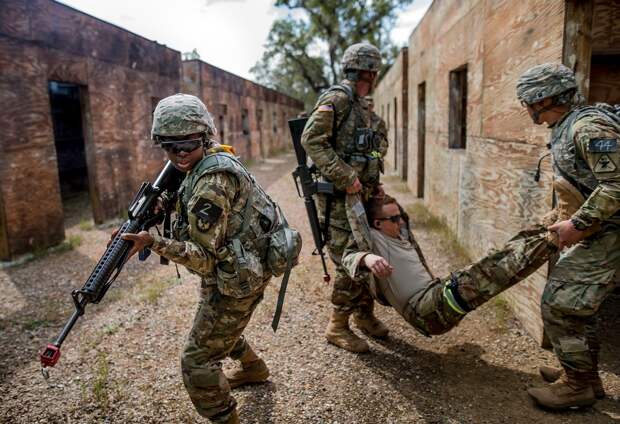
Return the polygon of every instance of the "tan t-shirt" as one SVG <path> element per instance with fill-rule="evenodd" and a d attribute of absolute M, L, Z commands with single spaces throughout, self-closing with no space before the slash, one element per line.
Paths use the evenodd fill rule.
<path fill-rule="evenodd" d="M 410 242 L 401 238 L 394 238 L 387 236 L 375 229 L 371 228 L 371 236 L 374 247 L 375 253 L 385 258 L 393 268 L 392 274 L 386 279 L 377 279 L 377 287 L 386 299 L 399 313 L 403 313 L 410 298 L 421 291 L 425 289 L 432 280 L 432 278 L 422 263 L 416 250 Z"/>

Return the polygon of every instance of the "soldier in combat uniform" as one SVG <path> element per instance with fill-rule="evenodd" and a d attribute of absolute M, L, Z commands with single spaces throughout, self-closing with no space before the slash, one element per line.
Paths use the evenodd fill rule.
<path fill-rule="evenodd" d="M 546 380 L 555 382 L 547 387 L 530 389 L 529 394 L 539 405 L 554 409 L 591 405 L 605 394 L 598 372 L 599 341 L 597 337 L 596 316 L 600 306 L 615 287 L 614 276 L 620 268 L 620 152 L 618 144 L 620 137 L 620 119 L 606 107 L 585 106 L 573 72 L 561 64 L 547 63 L 530 68 L 520 78 L 517 85 L 517 95 L 536 125 L 547 123 L 552 130 L 550 146 L 553 159 L 554 179 L 566 182 L 585 200 L 572 216 L 560 220 L 548 228 L 558 234 L 560 248 L 567 247 L 552 271 L 542 296 L 541 304 L 544 326 L 562 369 L 541 368 L 541 373 Z M 558 204 L 567 201 L 558 195 Z"/>
<path fill-rule="evenodd" d="M 233 154 L 229 146 L 221 146 L 211 140 L 217 131 L 207 108 L 196 96 L 177 94 L 161 100 L 155 109 L 152 132 L 152 139 L 167 152 L 168 157 L 178 169 L 187 173 L 178 193 L 177 219 L 173 227 L 173 238 L 165 238 L 153 233 L 124 234 L 123 238 L 134 242 L 131 255 L 145 247 L 185 267 L 191 272 L 201 277 L 200 303 L 181 360 L 184 384 L 198 413 L 216 423 L 239 423 L 236 402 L 230 394 L 230 389 L 248 383 L 265 382 L 270 373 L 263 360 L 258 357 L 242 334 L 272 275 L 265 259 L 268 241 L 264 237 L 278 222 L 277 207 Z M 241 366 L 226 377 L 222 371 L 221 362 L 226 356 L 240 361 Z"/>
<path fill-rule="evenodd" d="M 388 329 L 373 315 L 374 302 L 365 285 L 349 278 L 341 264 L 342 254 L 351 234 L 345 211 L 345 193 L 361 193 L 366 197 L 375 190 L 378 185 L 382 158 L 387 151 L 387 142 L 382 140 L 371 127 L 371 121 L 367 103 L 363 98 L 371 92 L 381 64 L 380 51 L 372 44 L 361 43 L 350 46 L 344 53 L 342 63 L 345 79 L 339 84 L 332 86 L 320 96 L 315 107 L 311 113 L 302 135 L 302 144 L 323 177 L 335 185 L 335 194 L 328 197 L 322 195 L 318 197 L 319 210 L 330 217 L 328 225 L 328 251 L 336 267 L 336 274 L 331 299 L 333 309 L 325 336 L 329 343 L 353 352 L 365 352 L 369 350 L 367 342 L 356 335 L 349 327 L 349 317 L 353 313 L 356 326 L 369 335 L 376 337 L 387 337 Z"/>

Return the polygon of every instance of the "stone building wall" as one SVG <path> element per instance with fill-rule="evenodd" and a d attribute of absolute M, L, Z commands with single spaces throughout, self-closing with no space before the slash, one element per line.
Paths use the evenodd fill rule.
<path fill-rule="evenodd" d="M 617 40 L 620 33 L 611 23 L 618 14 L 617 2 L 602 0 L 587 2 L 556 0 L 526 0 L 518 2 L 471 0 L 458 1 L 435 0 L 420 23 L 411 34 L 408 47 L 408 141 L 408 157 L 397 160 L 396 168 L 408 163 L 407 182 L 412 191 L 425 202 L 431 211 L 445 220 L 474 258 L 481 257 L 488 249 L 500 245 L 519 230 L 538 220 L 551 206 L 551 169 L 549 159 L 543 161 L 543 173 L 540 182 L 533 181 L 538 158 L 547 152 L 546 145 L 550 132 L 546 127 L 534 125 L 515 97 L 515 86 L 519 75 L 531 66 L 545 62 L 562 62 L 575 69 L 582 89 L 590 101 L 613 100 L 618 94 L 616 77 L 620 65 Z M 543 336 L 538 302 L 548 273 L 545 266 L 526 282 L 508 291 L 507 296 L 517 315 L 532 335 L 541 341 Z M 458 96 L 465 96 L 465 146 L 450 148 L 452 127 L 451 116 L 458 116 Z M 375 91 L 375 98 L 379 101 L 402 89 L 395 78 L 384 78 Z M 464 74 L 466 78 L 464 88 L 453 83 L 453 77 Z M 388 75 L 401 72 L 398 62 Z M 423 108 L 425 119 L 418 118 Z M 421 161 L 418 152 L 425 152 Z"/>
<path fill-rule="evenodd" d="M 6 260 L 31 250 L 56 244 L 64 239 L 64 210 L 52 113 L 50 88 L 55 82 L 70 85 L 78 90 L 90 202 L 95 222 L 99 223 L 123 213 L 141 182 L 156 175 L 166 157 L 161 150 L 153 147 L 149 137 L 153 110 L 158 100 L 185 89 L 205 99 L 218 124 L 219 115 L 223 116 L 225 141 L 235 145 L 244 158 L 257 158 L 288 145 L 287 119 L 296 115 L 303 108 L 300 102 L 201 62 L 182 63 L 179 52 L 59 3 L 49 0 L 1 0 L 0 8 L 0 99 L 3 109 L 0 122 L 0 260 Z M 243 135 L 242 109 L 248 109 L 245 125 L 249 135 Z M 199 75 L 190 71 L 197 66 L 202 69 Z"/>
<path fill-rule="evenodd" d="M 235 147 L 237 153 L 244 159 L 264 158 L 271 153 L 291 146 L 287 122 L 303 110 L 303 103 L 281 93 L 244 79 L 231 73 L 199 60 L 183 61 L 183 76 L 182 91 L 199 96 L 204 101 L 214 118 L 219 133 L 218 140 Z"/>

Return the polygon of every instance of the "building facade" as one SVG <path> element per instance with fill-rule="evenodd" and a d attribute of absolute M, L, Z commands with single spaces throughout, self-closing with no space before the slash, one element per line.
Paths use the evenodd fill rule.
<path fill-rule="evenodd" d="M 620 29 L 612 24 L 620 17 L 620 4 L 616 1 L 541 0 L 505 1 L 467 0 L 463 1 L 435 0 L 420 23 L 410 35 L 408 49 L 408 88 L 398 87 L 397 91 L 408 90 L 408 111 L 399 113 L 408 113 L 408 146 L 402 159 L 400 151 L 388 153 L 388 161 L 396 154 L 395 171 L 406 175 L 407 183 L 415 195 L 422 198 L 431 211 L 445 220 L 474 258 L 482 256 L 488 249 L 500 245 L 519 230 L 535 222 L 551 207 L 551 168 L 549 159 L 542 160 L 542 176 L 539 182 L 534 179 L 539 158 L 548 152 L 546 146 L 550 132 L 546 127 L 534 125 L 515 97 L 515 86 L 519 75 L 530 67 L 545 62 L 562 62 L 575 70 L 582 90 L 590 102 L 602 101 L 620 104 Z M 525 283 L 511 289 L 507 296 L 515 312 L 531 334 L 539 340 L 543 339 L 539 308 L 539 300 L 547 275 L 547 269 L 541 269 Z M 381 114 L 393 101 L 383 97 L 395 90 L 393 79 L 383 78 L 376 90 L 377 108 Z M 402 168 L 407 163 L 406 174 Z"/>
<path fill-rule="evenodd" d="M 160 99 L 185 89 L 203 99 L 215 116 L 217 125 L 222 124 L 225 141 L 235 146 L 244 159 L 260 157 L 284 146 L 286 142 L 286 121 L 303 109 L 302 103 L 201 62 L 183 63 L 179 52 L 59 3 L 49 0 L 3 0 L 0 4 L 0 99 L 4 111 L 0 118 L 0 250 L 0 260 L 8 260 L 28 251 L 57 244 L 64 239 L 65 209 L 76 195 L 86 191 L 95 223 L 121 215 L 142 181 L 153 178 L 161 167 L 165 158 L 161 150 L 153 147 L 150 137 L 153 110 Z M 197 66 L 203 70 L 198 76 L 192 71 Z"/>

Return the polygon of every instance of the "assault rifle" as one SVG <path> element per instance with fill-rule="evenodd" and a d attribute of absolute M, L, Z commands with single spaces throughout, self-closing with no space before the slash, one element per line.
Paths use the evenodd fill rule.
<path fill-rule="evenodd" d="M 304 201 L 314 242 L 316 248 L 312 255 L 319 255 L 321 259 L 324 274 L 323 278 L 325 282 L 330 282 L 330 276 L 328 272 L 324 253 L 323 249 L 327 241 L 327 233 L 329 225 L 329 220 L 331 201 L 327 201 L 327 209 L 325 213 L 325 225 L 323 229 L 321 228 L 313 195 L 320 193 L 330 196 L 333 192 L 333 184 L 329 182 L 323 182 L 317 181 L 317 176 L 318 172 L 315 165 L 309 167 L 307 163 L 307 155 L 301 143 L 301 136 L 308 118 L 296 118 L 288 121 L 298 164 L 293 176 L 298 195 L 304 198 Z"/>
<path fill-rule="evenodd" d="M 183 178 L 183 174 L 175 168 L 172 162 L 168 161 L 153 183 L 144 182 L 135 196 L 128 209 L 128 218 L 116 233 L 83 286 L 80 290 L 73 290 L 71 294 L 75 306 L 75 310 L 54 342 L 48 344 L 40 355 L 43 377 L 48 378 L 47 367 L 53 367 L 58 361 L 60 357 L 60 347 L 80 316 L 84 315 L 85 307 L 90 303 L 99 303 L 119 274 L 127 261 L 127 255 L 133 243 L 120 238 L 123 233 L 136 233 L 146 230 L 159 223 L 164 219 L 169 221 L 169 213 L 162 211 L 154 211 L 157 200 L 164 191 L 176 192 Z M 141 259 L 145 260 L 149 252 L 145 255 L 141 251 Z"/>

